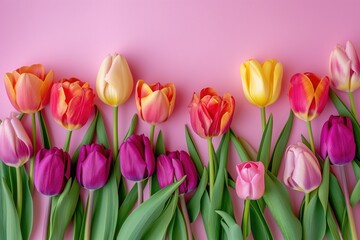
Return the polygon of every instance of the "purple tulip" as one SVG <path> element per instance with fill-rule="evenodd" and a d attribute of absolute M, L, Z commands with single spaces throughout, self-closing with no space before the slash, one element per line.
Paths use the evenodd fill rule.
<path fill-rule="evenodd" d="M 347 117 L 337 116 L 330 116 L 329 120 L 324 124 L 322 129 L 321 136 L 321 155 L 324 159 L 328 156 L 332 164 L 337 165 L 342 165 L 352 161 L 355 157 L 356 150 L 356 146 L 354 137 L 352 124 L 351 120 Z"/>
<path fill-rule="evenodd" d="M 76 175 L 77 180 L 81 186 L 89 190 L 95 190 L 100 188 L 104 186 L 108 180 L 112 159 L 112 155 L 111 150 L 106 148 L 102 145 L 96 144 L 89 145 L 83 145 L 80 150 L 77 166 Z"/>
<path fill-rule="evenodd" d="M 189 192 L 195 190 L 198 182 L 197 172 L 194 164 L 191 158 L 187 152 L 183 151 L 176 151 L 166 154 L 168 155 L 162 154 L 157 159 L 157 176 L 160 187 L 163 188 L 173 183 L 175 177 L 178 181 L 186 175 L 187 176 L 184 181 L 179 188 L 179 193 L 181 194 Z"/>
<path fill-rule="evenodd" d="M 285 164 L 284 175 L 283 177 L 285 185 L 295 190 L 303 192 L 308 193 L 317 188 L 321 184 L 322 178 L 320 166 L 314 154 L 307 146 L 300 142 L 290 145 L 287 149 L 285 153 Z"/>
<path fill-rule="evenodd" d="M 244 162 L 236 165 L 237 174 L 236 185 L 236 192 L 240 199 L 248 199 L 255 200 L 260 198 L 263 196 L 265 189 L 265 171 L 263 163 L 259 161 L 256 162 L 252 161 Z"/>
<path fill-rule="evenodd" d="M 124 177 L 129 180 L 136 181 L 141 181 L 147 178 L 153 174 L 155 169 L 155 160 L 151 145 L 149 140 L 146 136 L 142 134 L 143 135 L 133 135 L 128 138 L 120 147 L 120 165 L 121 171 Z"/>
<path fill-rule="evenodd" d="M 15 167 L 19 167 L 26 163 L 31 157 L 33 153 L 33 149 L 31 141 L 24 128 L 20 121 L 14 114 L 12 116 L 3 120 L 0 124 L 0 158 L 6 165 Z"/>
<path fill-rule="evenodd" d="M 43 148 L 39 151 L 36 156 L 35 160 L 34 179 L 34 183 L 37 190 L 41 193 L 48 196 L 52 196 L 60 194 L 63 190 L 67 181 L 70 177 L 70 173 L 71 161 L 69 154 L 61 149 L 54 147 L 50 149 Z"/>

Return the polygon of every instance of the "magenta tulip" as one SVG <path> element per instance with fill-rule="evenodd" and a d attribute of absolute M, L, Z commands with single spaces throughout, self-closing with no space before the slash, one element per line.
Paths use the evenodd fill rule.
<path fill-rule="evenodd" d="M 328 156 L 332 164 L 337 165 L 342 165 L 352 161 L 355 157 L 356 150 L 356 146 L 353 132 L 353 128 L 351 120 L 347 117 L 337 116 L 330 116 L 329 120 L 324 124 L 322 129 L 321 136 L 321 154 L 324 159 Z"/>
<path fill-rule="evenodd" d="M 69 154 L 61 149 L 54 147 L 50 149 L 43 148 L 39 151 L 36 156 L 35 160 L 34 179 L 34 183 L 37 190 L 41 193 L 48 196 L 52 196 L 60 194 L 63 190 L 65 186 L 67 181 L 70 177 L 70 173 L 71 161 Z"/>
<path fill-rule="evenodd" d="M 255 200 L 262 197 L 264 193 L 265 189 L 265 171 L 263 163 L 259 162 L 250 161 L 248 162 L 243 162 L 236 165 L 237 176 L 236 183 L 236 192 L 240 199 L 245 199 Z"/>
<path fill-rule="evenodd" d="M 155 160 L 149 138 L 142 134 L 143 135 L 133 135 L 128 138 L 120 147 L 120 165 L 121 171 L 124 177 L 129 180 L 136 181 L 141 181 L 149 177 L 154 173 L 155 167 Z"/>
<path fill-rule="evenodd" d="M 112 155 L 111 150 L 106 148 L 102 145 L 96 144 L 89 145 L 83 145 L 80 150 L 77 166 L 76 175 L 77 180 L 81 186 L 89 190 L 95 190 L 100 188 L 104 186 L 108 180 L 112 159 Z"/>
<path fill-rule="evenodd" d="M 285 164 L 284 177 L 283 177 L 285 185 L 295 190 L 303 192 L 308 193 L 312 191 L 318 187 L 321 183 L 322 179 L 321 170 L 318 162 L 314 154 L 307 146 L 300 142 L 289 146 L 286 151 L 285 156 Z"/>
<path fill-rule="evenodd" d="M 168 155 L 162 154 L 157 159 L 157 176 L 160 187 L 163 188 L 173 183 L 175 178 L 177 180 L 181 180 L 185 175 L 186 177 L 184 181 L 179 188 L 179 193 L 182 194 L 195 190 L 198 182 L 197 172 L 194 164 L 191 158 L 187 152 L 183 151 L 175 151 L 167 154 Z"/>

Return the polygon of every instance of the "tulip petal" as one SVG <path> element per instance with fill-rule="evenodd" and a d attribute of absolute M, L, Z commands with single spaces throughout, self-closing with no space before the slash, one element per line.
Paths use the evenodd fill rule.
<path fill-rule="evenodd" d="M 313 85 L 309 78 L 303 74 L 299 73 L 294 75 L 293 76 L 290 81 L 290 86 L 288 95 L 289 95 L 290 104 L 291 108 L 296 116 L 304 120 L 308 120 L 308 112 L 312 102 L 314 94 L 314 90 Z"/>
<path fill-rule="evenodd" d="M 167 97 L 160 91 L 156 91 L 151 94 L 145 97 L 141 98 L 142 114 L 142 118 L 147 122 L 152 124 L 159 123 L 163 122 L 163 121 L 167 120 L 168 116 L 169 102 Z"/>
<path fill-rule="evenodd" d="M 157 159 L 157 167 L 156 165 L 157 176 L 159 184 L 160 187 L 163 188 L 173 183 L 175 174 L 175 171 L 173 166 L 169 157 L 163 154 L 164 155 L 160 155 Z"/>
<path fill-rule="evenodd" d="M 356 149 L 353 133 L 351 129 L 342 124 L 334 124 L 331 128 L 327 140 L 327 144 L 328 154 L 330 159 L 333 164 L 340 165 L 345 164 L 352 161 L 355 157 Z"/>
<path fill-rule="evenodd" d="M 324 109 L 328 100 L 328 95 L 330 82 L 329 78 L 325 76 L 325 77 L 321 79 L 321 80 L 317 86 L 314 95 L 314 97 L 316 105 L 315 116 L 316 116 L 321 113 Z M 311 114 L 312 114 L 312 112 L 308 113 Z M 311 111 L 311 110 L 312 109 L 308 110 Z"/>
<path fill-rule="evenodd" d="M 268 96 L 270 84 L 263 74 L 262 67 L 258 61 L 254 60 L 250 60 L 249 68 L 250 66 L 249 73 L 250 74 L 249 81 L 250 81 L 249 86 L 250 86 L 249 90 L 249 94 L 253 100 L 256 104 L 256 105 L 264 107 L 266 104 L 268 100 Z"/>
<path fill-rule="evenodd" d="M 177 180 L 179 181 L 184 175 L 185 177 L 185 172 L 183 168 L 183 166 L 179 159 L 172 158 L 171 160 L 172 162 L 172 166 L 173 166 L 176 179 Z M 186 192 L 187 190 L 187 183 L 188 179 L 186 179 L 179 187 L 179 193 L 181 194 Z"/>
<path fill-rule="evenodd" d="M 250 84 L 249 61 L 248 61 L 245 63 L 241 64 L 240 69 L 240 71 L 242 82 L 243 91 L 246 98 L 249 102 L 255 105 L 256 105 L 256 102 L 254 102 L 250 95 Z"/>
<path fill-rule="evenodd" d="M 32 74 L 26 73 L 22 74 L 21 74 L 15 86 L 16 98 L 17 105 L 18 105 L 22 112 L 27 113 L 33 113 L 37 111 L 38 111 L 42 99 L 40 94 L 40 90 L 43 82 L 36 76 Z"/>
<path fill-rule="evenodd" d="M 343 48 L 340 45 L 332 51 L 330 58 L 330 64 L 331 82 L 332 86 L 337 89 L 343 91 L 348 91 L 349 89 L 350 69 L 351 65 L 351 61 L 346 54 Z"/>
<path fill-rule="evenodd" d="M 347 55 L 351 61 L 351 68 L 355 73 L 360 74 L 360 61 L 357 53 L 353 44 L 349 41 L 346 42 L 345 51 Z"/>
<path fill-rule="evenodd" d="M 281 90 L 281 86 L 283 74 L 283 67 L 281 63 L 276 63 L 275 66 L 273 73 L 270 79 L 272 79 L 272 84 L 270 84 L 271 88 L 272 86 L 271 97 L 269 97 L 269 101 L 267 105 L 269 105 L 273 103 L 279 98 Z"/>
<path fill-rule="evenodd" d="M 12 105 L 13 105 L 16 110 L 20 111 L 20 110 L 16 102 L 16 95 L 14 87 L 15 85 L 15 80 L 12 74 L 8 73 L 6 73 L 4 77 L 4 81 L 7 94 Z"/>
<path fill-rule="evenodd" d="M 51 69 L 46 76 L 41 86 L 40 91 L 40 95 L 42 99 L 40 108 L 39 110 L 43 109 L 49 102 L 50 96 L 50 90 L 52 86 L 53 83 L 54 73 Z"/>

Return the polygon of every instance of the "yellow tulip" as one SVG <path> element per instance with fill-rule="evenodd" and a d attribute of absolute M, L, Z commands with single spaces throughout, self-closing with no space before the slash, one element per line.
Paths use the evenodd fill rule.
<path fill-rule="evenodd" d="M 274 59 L 266 60 L 262 65 L 256 60 L 251 59 L 240 65 L 240 71 L 241 77 L 244 94 L 248 101 L 253 104 L 260 107 L 265 107 L 275 102 L 278 98 L 280 94 L 281 88 L 281 82 L 283 74 L 283 69 L 282 64 L 278 62 Z"/>

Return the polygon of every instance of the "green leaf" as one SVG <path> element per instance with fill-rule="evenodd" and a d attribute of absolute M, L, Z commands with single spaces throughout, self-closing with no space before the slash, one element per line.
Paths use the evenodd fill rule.
<path fill-rule="evenodd" d="M 234 217 L 234 212 L 232 202 L 231 196 L 229 191 L 228 186 L 227 177 L 225 177 L 225 186 L 223 192 L 222 207 L 220 208 L 231 216 Z M 224 169 L 226 175 L 224 176 L 227 176 L 227 171 Z"/>
<path fill-rule="evenodd" d="M 259 205 L 258 201 L 251 201 L 250 206 L 250 215 L 251 229 L 254 239 L 267 239 L 272 240 L 273 238 L 272 234 L 267 223 L 265 218 L 263 212 L 259 206 Z"/>
<path fill-rule="evenodd" d="M 189 217 L 191 222 L 195 221 L 200 211 L 201 203 L 201 199 L 206 188 L 208 181 L 208 175 L 207 170 L 208 169 L 204 168 L 202 176 L 200 181 L 197 187 L 197 189 L 195 193 L 192 197 L 187 204 L 187 206 Z"/>
<path fill-rule="evenodd" d="M 351 194 L 350 200 L 351 204 L 353 207 L 357 204 L 360 199 L 360 179 L 356 184 Z"/>
<path fill-rule="evenodd" d="M 138 197 L 137 186 L 138 183 L 136 183 L 132 188 L 130 192 L 127 194 L 125 199 L 121 205 L 118 212 L 118 217 L 116 229 L 116 233 L 118 233 L 122 225 L 133 208 L 136 202 Z"/>
<path fill-rule="evenodd" d="M 264 130 L 262 137 L 261 143 L 259 149 L 258 155 L 257 157 L 257 161 L 262 161 L 264 164 L 265 169 L 268 169 L 270 159 L 271 143 L 272 134 L 273 124 L 273 118 L 271 114 Z"/>
<path fill-rule="evenodd" d="M 110 147 L 108 139 L 106 132 L 105 124 L 104 124 L 102 116 L 100 111 L 98 110 L 97 116 L 96 127 L 96 131 L 97 141 L 98 143 L 103 145 L 107 148 L 111 148 Z M 118 157 L 116 156 L 112 156 L 116 159 Z"/>
<path fill-rule="evenodd" d="M 226 233 L 228 239 L 236 239 L 243 240 L 241 228 L 240 227 L 233 218 L 233 217 L 226 212 L 222 211 L 216 211 L 216 213 L 220 215 L 222 219 L 221 224 Z"/>
<path fill-rule="evenodd" d="M 73 235 L 73 239 L 84 239 L 80 237 L 83 236 L 82 230 L 83 226 L 83 223 L 86 218 L 86 213 L 84 213 L 83 207 L 81 201 L 78 201 L 74 214 L 74 226 Z"/>
<path fill-rule="evenodd" d="M 176 211 L 173 219 L 170 225 L 169 229 L 168 240 L 186 240 L 187 238 L 187 234 L 186 225 L 182 214 L 179 208 L 176 208 Z"/>
<path fill-rule="evenodd" d="M 92 239 L 113 239 L 115 235 L 116 226 L 117 222 L 117 217 L 119 205 L 118 198 L 116 178 L 115 179 L 114 171 L 110 176 L 108 181 L 105 186 L 99 189 L 94 192 L 94 203 L 92 220 L 91 235 Z"/>
<path fill-rule="evenodd" d="M 358 159 L 354 159 L 351 163 L 352 163 L 353 170 L 357 180 L 359 180 L 360 178 L 360 163 Z"/>
<path fill-rule="evenodd" d="M 203 174 L 202 172 L 204 168 L 204 165 L 203 165 L 199 155 L 196 147 L 191 136 L 187 126 L 185 124 L 185 131 L 187 146 L 189 154 L 194 162 L 195 165 L 199 176 Z"/>
<path fill-rule="evenodd" d="M 283 128 L 275 145 L 270 164 L 271 169 L 270 167 L 272 173 L 276 176 L 278 175 L 278 172 L 281 165 L 281 163 L 283 156 L 285 150 L 291 133 L 294 113 L 291 110 L 287 121 Z"/>
<path fill-rule="evenodd" d="M 303 229 L 304 227 L 304 239 L 315 240 L 319 239 L 320 240 L 324 239 L 325 234 L 326 230 L 326 216 L 321 202 L 317 195 L 311 198 L 308 205 L 305 209 L 304 214 Z"/>
<path fill-rule="evenodd" d="M 322 177 L 322 181 L 319 187 L 318 196 L 319 194 L 319 199 L 323 207 L 323 212 L 326 213 L 327 211 L 328 200 L 329 192 L 329 185 L 330 171 L 330 167 L 329 158 L 327 157 L 324 164 L 323 169 Z"/>
<path fill-rule="evenodd" d="M 203 225 L 205 229 L 208 239 L 209 237 L 209 232 L 210 234 L 209 225 L 209 220 L 210 204 L 210 200 L 209 195 L 207 191 L 204 191 L 204 193 L 201 200 L 201 213 L 202 219 L 204 224 Z"/>
<path fill-rule="evenodd" d="M 134 114 L 134 116 L 132 118 L 130 126 L 123 140 L 124 141 L 130 136 L 133 134 L 136 129 L 138 120 L 138 118 L 137 114 Z"/>
<path fill-rule="evenodd" d="M 21 230 L 23 239 L 30 239 L 30 236 L 33 224 L 33 202 L 31 193 L 29 185 L 29 179 L 26 172 L 24 167 L 21 167 L 22 181 L 23 188 L 22 195 L 23 198 L 22 203 L 23 203 L 22 208 L 22 214 L 21 221 L 20 226 L 21 224 Z"/>
<path fill-rule="evenodd" d="M 163 139 L 163 135 L 161 130 L 160 129 L 157 139 L 155 149 L 155 155 L 158 156 L 162 154 L 166 154 L 165 145 Z"/>
<path fill-rule="evenodd" d="M 180 185 L 184 181 L 185 177 L 179 181 L 168 186 L 160 190 L 149 198 L 146 202 L 143 203 L 134 210 L 128 217 L 122 226 L 118 235 L 117 239 L 121 240 L 134 239 L 140 239 L 144 234 L 147 226 L 153 223 L 160 215 L 163 210 L 164 206 L 167 201 Z"/>
<path fill-rule="evenodd" d="M 38 112 L 38 118 L 40 125 L 40 130 L 42 142 L 43 147 L 47 149 L 50 149 L 52 145 L 51 142 L 48 131 L 45 121 L 42 114 L 42 111 L 45 111 L 43 110 Z"/>
<path fill-rule="evenodd" d="M 338 227 L 336 222 L 333 216 L 333 214 L 330 205 L 327 205 L 327 211 L 326 218 L 327 224 L 326 239 L 329 239 L 340 240 L 341 238 L 338 231 Z"/>
<path fill-rule="evenodd" d="M 230 130 L 231 134 L 231 140 L 239 156 L 241 161 L 245 162 L 246 161 L 250 161 L 251 159 L 250 157 L 241 143 L 232 130 Z"/>
<path fill-rule="evenodd" d="M 302 229 L 301 224 L 294 214 L 292 208 L 288 194 L 286 190 L 279 180 L 275 177 L 268 171 L 265 175 L 265 192 L 263 197 L 273 216 L 283 235 L 284 239 L 292 239 L 290 240 L 298 239 L 302 239 Z"/>

